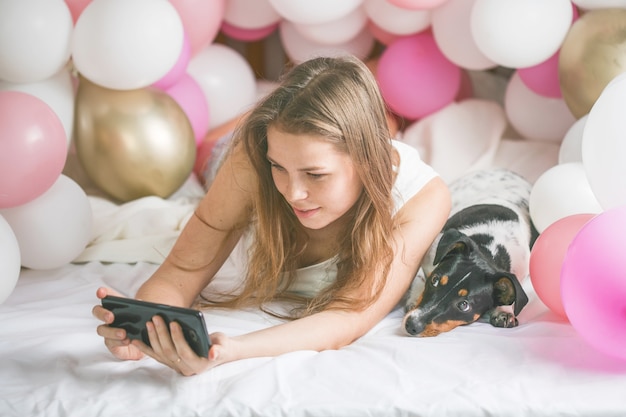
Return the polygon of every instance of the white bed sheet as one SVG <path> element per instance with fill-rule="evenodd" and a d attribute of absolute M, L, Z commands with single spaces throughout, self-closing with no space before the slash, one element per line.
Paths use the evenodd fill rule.
<path fill-rule="evenodd" d="M 622 416 L 626 414 L 626 363 L 603 355 L 588 345 L 569 324 L 548 311 L 526 283 L 531 300 L 520 316 L 521 325 L 513 329 L 498 329 L 484 323 L 475 323 L 432 338 L 413 338 L 405 336 L 400 329 L 402 310 L 397 308 L 363 338 L 340 350 L 320 352 L 300 351 L 273 358 L 256 358 L 223 365 L 201 375 L 184 378 L 149 358 L 134 362 L 121 362 L 112 358 L 95 332 L 96 322 L 89 312 L 96 302 L 95 288 L 104 284 L 131 294 L 155 268 L 154 263 L 108 264 L 91 262 L 83 265 L 68 265 L 52 271 L 24 270 L 14 292 L 0 309 L 0 416 L 21 416 L 342 416 Z M 209 331 L 222 331 L 234 335 L 269 326 L 278 320 L 255 310 L 234 312 L 221 310 L 204 312 Z"/>
<path fill-rule="evenodd" d="M 196 377 L 183 377 L 149 358 L 135 362 L 117 361 L 109 354 L 95 330 L 98 323 L 91 315 L 96 288 L 105 285 L 131 295 L 152 272 L 182 227 L 202 192 L 192 180 L 168 201 L 150 198 L 118 206 L 92 196 L 95 222 L 94 238 L 77 263 L 48 271 L 23 270 L 13 293 L 0 307 L 0 417 L 49 416 L 309 416 L 626 416 L 626 362 L 611 358 L 590 347 L 570 325 L 548 310 L 536 296 L 529 280 L 524 283 L 531 300 L 520 316 L 520 327 L 502 330 L 479 322 L 432 338 L 410 338 L 401 331 L 402 308 L 396 308 L 369 333 L 351 345 L 337 351 L 299 351 L 273 358 L 256 358 L 226 364 Z M 492 166 L 512 168 L 532 181 L 557 162 L 558 144 L 503 139 L 502 110 L 482 101 L 469 101 L 461 105 L 455 105 L 405 131 L 403 139 L 420 149 L 427 160 L 448 180 L 465 171 Z M 256 310 L 240 311 L 205 311 L 208 330 L 236 335 L 275 324 L 278 320 Z"/>

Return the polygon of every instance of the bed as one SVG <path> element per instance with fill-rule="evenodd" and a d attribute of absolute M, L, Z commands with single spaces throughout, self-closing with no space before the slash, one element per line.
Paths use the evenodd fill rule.
<path fill-rule="evenodd" d="M 76 261 L 54 270 L 23 269 L 14 292 L 0 307 L 0 416 L 21 416 L 292 416 L 623 416 L 626 412 L 626 362 L 606 356 L 587 344 L 569 323 L 548 309 L 535 294 L 529 278 L 523 283 L 531 301 L 520 314 L 520 327 L 502 330 L 479 322 L 430 338 L 408 338 L 400 327 L 403 311 L 400 305 L 366 335 L 348 347 L 335 351 L 299 351 L 272 358 L 257 358 L 226 364 L 200 375 L 185 378 L 149 359 L 132 362 L 115 361 L 94 331 L 98 321 L 90 315 L 97 286 L 108 286 L 130 295 L 153 272 L 204 191 L 193 175 L 175 194 L 166 199 L 148 197 L 118 205 L 95 193 L 89 195 L 94 215 L 94 239 Z M 506 166 L 533 180 L 558 161 L 558 144 L 507 139 L 500 108 L 485 100 L 469 100 L 405 130 L 400 139 L 421 149 L 425 158 L 449 180 L 465 171 L 488 166 Z M 279 320 L 256 309 L 241 311 L 205 310 L 207 329 L 235 335 L 272 325 Z M 473 141 L 474 152 L 440 154 L 459 145 L 450 142 L 449 122 Z M 214 285 L 226 285 L 232 274 L 226 265 Z"/>

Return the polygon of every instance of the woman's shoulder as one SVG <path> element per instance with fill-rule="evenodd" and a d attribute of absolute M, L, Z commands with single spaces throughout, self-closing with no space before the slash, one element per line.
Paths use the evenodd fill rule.
<path fill-rule="evenodd" d="M 398 153 L 400 160 L 398 166 L 395 167 L 396 171 L 396 179 L 394 185 L 394 199 L 396 211 L 407 201 L 421 190 L 429 181 L 438 176 L 438 174 L 432 167 L 422 160 L 418 150 L 412 146 L 392 138 L 392 144 L 394 148 Z"/>

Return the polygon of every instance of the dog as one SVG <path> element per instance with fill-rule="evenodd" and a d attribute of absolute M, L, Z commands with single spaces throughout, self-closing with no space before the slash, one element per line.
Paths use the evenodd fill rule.
<path fill-rule="evenodd" d="M 450 215 L 442 230 L 425 255 L 419 272 L 413 282 L 406 298 L 403 326 L 408 335 L 422 337 L 433 336 L 479 320 L 489 322 L 495 327 L 510 328 L 518 325 L 517 315 L 528 302 L 528 298 L 520 283 L 528 276 L 530 253 L 533 244 L 538 235 L 530 217 L 528 203 L 532 185 L 521 176 L 503 168 L 470 172 L 449 184 L 452 202 Z"/>

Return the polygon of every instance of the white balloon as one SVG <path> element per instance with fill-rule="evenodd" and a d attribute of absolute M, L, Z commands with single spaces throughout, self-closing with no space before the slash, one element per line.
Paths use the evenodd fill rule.
<path fill-rule="evenodd" d="M 122 90 L 134 89 L 149 86 L 164 77 L 178 60 L 183 46 L 184 31 L 182 22 L 174 6 L 166 0 L 93 0 L 84 10 L 76 23 L 72 40 L 72 54 L 75 67 L 85 78 L 103 87 Z"/>
<path fill-rule="evenodd" d="M 91 238 L 92 230 L 92 213 L 90 204 L 85 193 L 77 183 L 64 175 L 60 175 L 56 182 L 48 190 L 38 197 L 23 205 L 0 210 L 0 215 L 4 216 L 14 232 L 20 249 L 22 266 L 34 269 L 50 269 L 60 267 L 75 259 L 84 249 Z"/>
<path fill-rule="evenodd" d="M 623 135 L 626 130 L 626 120 L 624 116 L 624 108 L 626 108 L 626 73 L 623 73 L 612 80 L 604 89 L 589 112 L 583 132 L 582 147 L 582 159 L 586 174 L 596 197 L 605 210 L 626 204 L 626 142 Z"/>
<path fill-rule="evenodd" d="M 571 0 L 575 5 L 583 9 L 589 10 L 591 9 L 614 8 L 626 8 L 626 0 Z"/>
<path fill-rule="evenodd" d="M 249 109 L 256 100 L 256 80 L 251 66 L 240 53 L 225 45 L 214 43 L 202 50 L 191 59 L 187 69 L 188 73 L 200 86 L 207 100 L 210 111 L 209 128 L 216 127 L 234 118 Z"/>
<path fill-rule="evenodd" d="M 431 25 L 432 11 L 427 9 L 417 10 L 411 10 L 399 7 L 385 0 L 365 0 L 364 7 L 367 15 L 374 24 L 388 33 L 400 36 L 414 34 L 423 31 Z"/>
<path fill-rule="evenodd" d="M 21 261 L 19 247 L 17 240 L 13 231 L 7 221 L 0 214 L 0 305 L 9 297 L 9 295 L 13 292 L 19 277 L 21 266 Z"/>
<path fill-rule="evenodd" d="M 373 36 L 366 26 L 356 37 L 342 44 L 332 45 L 322 44 L 311 41 L 300 34 L 293 23 L 284 19 L 279 26 L 279 33 L 282 45 L 288 57 L 295 63 L 300 63 L 312 58 L 322 56 L 336 56 L 348 54 L 354 55 L 360 59 L 365 59 L 373 49 L 375 41 Z"/>
<path fill-rule="evenodd" d="M 534 183 L 529 200 L 529 208 L 531 217 L 535 226 L 540 233 L 553 223 L 565 217 L 576 214 L 584 214 L 589 213 L 594 214 L 602 212 L 602 208 L 596 198 L 588 182 L 582 163 L 573 162 L 554 166 L 543 173 Z"/>
<path fill-rule="evenodd" d="M 476 0 L 470 16 L 472 34 L 478 48 L 491 60 L 503 66 L 514 68 L 521 68 L 533 66 L 545 61 L 558 51 L 572 23 L 573 15 L 573 9 L 570 0 L 525 0 L 521 1 L 509 0 Z"/>
<path fill-rule="evenodd" d="M 582 162 L 582 141 L 584 129 L 588 115 L 585 115 L 576 121 L 567 132 L 560 146 L 558 164 L 570 162 Z"/>
<path fill-rule="evenodd" d="M 470 16 L 475 0 L 447 0 L 443 5 L 433 10 L 432 15 L 432 30 L 435 40 L 441 51 L 450 61 L 463 68 L 471 70 L 482 70 L 494 67 L 498 65 L 482 53 L 476 44 L 471 32 L 470 21 Z"/>
<path fill-rule="evenodd" d="M 225 8 L 224 21 L 239 28 L 251 30 L 265 28 L 281 21 L 281 17 L 268 0 L 228 0 L 225 4 Z"/>
<path fill-rule="evenodd" d="M 335 45 L 348 42 L 353 39 L 366 27 L 367 21 L 367 16 L 362 8 L 357 8 L 356 10 L 341 18 L 331 21 L 319 24 L 294 24 L 296 30 L 303 36 L 313 42 L 330 45 Z"/>
<path fill-rule="evenodd" d="M 47 104 L 55 113 L 59 118 L 64 128 L 66 135 L 68 147 L 70 146 L 72 136 L 74 119 L 74 90 L 71 76 L 67 68 L 63 68 L 60 72 L 45 80 L 29 83 L 14 83 L 6 81 L 0 81 L 0 91 L 18 91 L 32 95 L 38 98 Z"/>
<path fill-rule="evenodd" d="M 528 88 L 523 82 L 516 71 L 510 79 L 505 92 L 504 103 L 507 116 L 511 125 L 521 136 L 527 139 L 550 141 L 560 143 L 569 129 L 575 122 L 575 118 L 562 98 L 552 98 L 539 95 Z"/>
<path fill-rule="evenodd" d="M 283 18 L 295 23 L 306 24 L 318 24 L 338 19 L 348 14 L 353 11 L 362 4 L 363 0 L 318 0 L 314 1 L 308 0 L 268 0 L 275 9 Z"/>
<path fill-rule="evenodd" d="M 61 0 L 1 0 L 0 5 L 0 79 L 16 83 L 28 83 L 35 82 L 49 78 L 62 69 L 68 61 L 70 56 L 70 42 L 73 29 L 73 22 L 70 11 L 65 2 Z"/>

